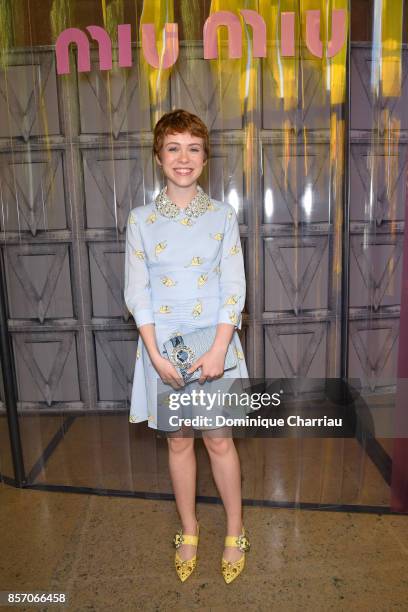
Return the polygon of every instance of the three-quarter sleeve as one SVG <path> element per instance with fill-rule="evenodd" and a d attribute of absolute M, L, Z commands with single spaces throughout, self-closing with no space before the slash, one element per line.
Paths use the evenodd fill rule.
<path fill-rule="evenodd" d="M 154 323 L 149 273 L 146 261 L 146 256 L 140 231 L 139 222 L 138 218 L 133 209 L 129 214 L 127 222 L 126 235 L 125 266 L 125 276 L 124 297 L 126 305 L 129 311 L 133 316 L 138 327 L 148 323 Z"/>
<path fill-rule="evenodd" d="M 226 323 L 233 324 L 235 329 L 241 329 L 242 323 L 242 311 L 244 307 L 246 294 L 246 285 L 243 254 L 241 245 L 238 220 L 235 210 L 232 205 L 228 205 L 227 218 L 222 242 L 220 264 L 220 306 L 218 319 L 218 323 Z"/>

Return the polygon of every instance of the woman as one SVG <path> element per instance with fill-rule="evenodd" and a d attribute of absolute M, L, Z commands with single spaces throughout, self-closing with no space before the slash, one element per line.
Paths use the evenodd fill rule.
<path fill-rule="evenodd" d="M 164 115 L 155 126 L 153 147 L 156 161 L 164 173 L 166 184 L 153 203 L 132 209 L 129 215 L 126 236 L 125 283 L 125 302 L 139 329 L 139 335 L 129 420 L 133 423 L 147 420 L 150 427 L 158 429 L 158 379 L 175 389 L 183 389 L 184 383 L 176 368 L 165 356 L 163 343 L 174 337 L 197 329 L 216 325 L 216 334 L 211 348 L 192 364 L 188 373 L 200 369 L 199 385 L 205 385 L 224 377 L 249 378 L 237 330 L 241 328 L 241 312 L 244 306 L 246 284 L 237 217 L 234 208 L 229 204 L 211 199 L 197 183 L 209 156 L 209 135 L 205 124 L 195 115 L 179 109 Z M 203 439 L 209 455 L 214 478 L 225 508 L 227 520 L 227 533 L 221 567 L 225 581 L 229 583 L 241 573 L 249 547 L 242 521 L 241 479 L 239 459 L 232 437 L 223 435 L 223 430 L 202 427 Z M 195 509 L 196 465 L 193 437 L 184 426 L 174 432 L 168 427 L 169 469 L 182 528 L 174 539 L 176 572 L 183 582 L 195 569 L 199 530 Z M 225 355 L 231 342 L 237 359 L 236 367 L 224 372 Z"/>

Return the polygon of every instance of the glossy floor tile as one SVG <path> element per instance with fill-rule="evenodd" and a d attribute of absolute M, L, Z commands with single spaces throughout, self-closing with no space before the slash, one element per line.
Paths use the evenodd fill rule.
<path fill-rule="evenodd" d="M 225 585 L 219 569 L 224 535 L 224 511 L 220 504 L 198 504 L 197 512 L 201 527 L 197 570 L 185 584 L 180 583 L 173 568 L 174 549 L 170 543 L 179 524 L 174 502 L 23 490 L 0 484 L 0 506 L 1 542 L 3 553 L 0 563 L 0 590 L 29 590 L 64 591 L 68 593 L 70 611 L 172 610 L 273 611 L 405 611 L 408 600 L 408 516 L 318 511 L 244 506 L 244 519 L 252 544 L 244 572 L 233 584 Z M 59 608 L 34 608 L 53 611 Z"/>
<path fill-rule="evenodd" d="M 20 417 L 20 423 L 26 471 L 31 483 L 107 489 L 167 494 L 172 492 L 168 467 L 168 452 L 166 440 L 144 424 L 130 425 L 124 415 L 98 415 L 69 417 L 44 415 Z M 378 461 L 364 444 L 353 438 L 239 438 L 235 440 L 241 461 L 243 498 L 252 500 L 320 504 L 370 505 L 387 508 L 390 503 L 390 480 L 383 472 L 392 457 L 392 439 L 376 440 Z M 203 496 L 217 496 L 207 453 L 201 440 L 197 438 L 198 470 L 197 494 Z M 0 467 L 7 466 L 6 474 L 12 476 L 11 461 L 1 461 L 1 449 L 0 445 Z M 4 440 L 5 430 L 3 422 L 3 434 L 0 426 L 0 444 Z"/>

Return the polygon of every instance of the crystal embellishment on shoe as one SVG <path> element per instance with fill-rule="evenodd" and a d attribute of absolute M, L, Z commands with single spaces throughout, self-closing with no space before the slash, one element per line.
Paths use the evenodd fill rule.
<path fill-rule="evenodd" d="M 238 536 L 225 536 L 225 547 L 236 547 L 244 553 L 241 558 L 234 562 L 227 561 L 224 557 L 222 558 L 221 569 L 224 579 L 227 584 L 231 582 L 243 571 L 245 564 L 245 552 L 250 551 L 250 543 L 248 538 L 245 533 L 245 529 L 243 526 L 242 533 Z"/>
<path fill-rule="evenodd" d="M 184 540 L 182 532 L 182 530 L 178 531 L 174 537 L 173 542 L 176 549 L 180 547 L 183 544 Z"/>
<path fill-rule="evenodd" d="M 249 551 L 250 547 L 250 543 L 248 539 L 244 533 L 237 538 L 236 542 L 238 547 L 242 552 L 246 552 Z"/>
<path fill-rule="evenodd" d="M 199 526 L 197 523 L 197 535 L 193 535 L 183 534 L 182 530 L 176 533 L 173 540 L 173 543 L 176 549 L 174 561 L 177 574 L 183 583 L 190 576 L 197 566 L 197 553 L 191 559 L 183 560 L 180 556 L 178 550 L 182 544 L 186 544 L 198 547 L 199 531 Z"/>

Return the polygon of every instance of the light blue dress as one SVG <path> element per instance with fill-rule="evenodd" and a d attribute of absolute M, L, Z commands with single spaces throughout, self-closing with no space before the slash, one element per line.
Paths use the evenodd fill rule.
<path fill-rule="evenodd" d="M 181 208 L 176 218 L 171 218 L 154 201 L 145 206 L 133 208 L 129 214 L 126 233 L 125 276 L 124 298 L 126 304 L 138 327 L 148 323 L 154 323 L 158 348 L 163 353 L 163 343 L 173 336 L 220 323 L 234 324 L 232 343 L 237 362 L 237 366 L 224 372 L 223 377 L 248 378 L 248 372 L 240 340 L 236 330 L 241 329 L 246 290 L 245 272 L 237 216 L 234 208 L 228 203 L 211 199 L 207 209 L 196 217 L 187 216 Z M 147 420 L 149 427 L 157 429 L 157 401 L 158 383 L 162 385 L 141 337 L 139 335 L 134 373 L 129 421 L 135 423 Z"/>

